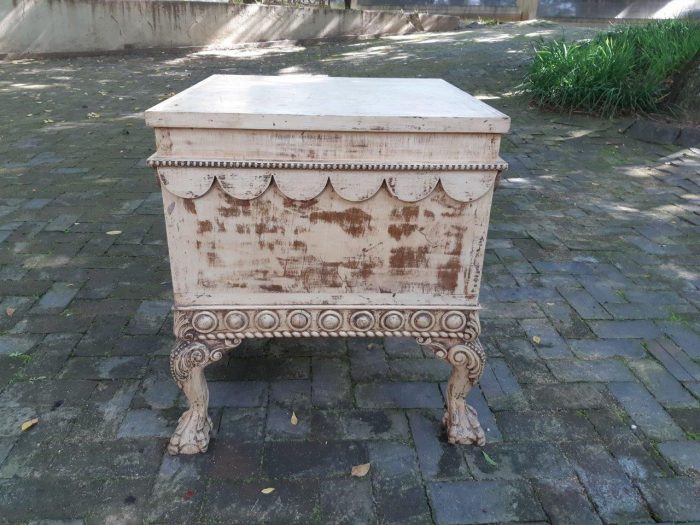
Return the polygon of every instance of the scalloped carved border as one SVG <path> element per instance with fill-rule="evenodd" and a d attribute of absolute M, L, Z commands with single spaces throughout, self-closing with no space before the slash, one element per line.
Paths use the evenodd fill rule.
<path fill-rule="evenodd" d="M 281 308 L 244 306 L 240 307 L 183 309 L 174 308 L 174 330 L 177 338 L 189 341 L 239 340 L 261 338 L 336 337 L 384 337 L 395 336 L 425 338 L 445 338 L 473 341 L 480 335 L 479 310 L 472 308 L 429 309 L 422 307 L 336 307 L 326 306 L 298 306 Z"/>
<path fill-rule="evenodd" d="M 149 166 L 153 168 L 162 167 L 191 167 L 214 168 L 263 169 L 289 169 L 322 170 L 378 171 L 466 171 L 475 170 L 479 171 L 504 170 L 508 169 L 508 163 L 502 160 L 491 162 L 472 162 L 452 164 L 436 164 L 414 163 L 410 164 L 382 163 L 366 163 L 362 162 L 352 163 L 322 162 L 275 161 L 241 160 L 185 159 L 169 159 L 152 157 L 147 160 Z"/>

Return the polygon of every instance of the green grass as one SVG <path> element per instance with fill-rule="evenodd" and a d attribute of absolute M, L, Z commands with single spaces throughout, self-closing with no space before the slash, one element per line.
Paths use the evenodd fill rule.
<path fill-rule="evenodd" d="M 580 111 L 610 117 L 623 113 L 658 111 L 662 109 L 669 92 L 671 78 L 689 64 L 700 50 L 700 25 L 690 21 L 672 20 L 618 28 L 610 32 L 601 33 L 588 41 L 570 43 L 563 40 L 541 43 L 535 52 L 534 60 L 522 86 L 524 90 L 538 106 L 561 111 Z"/>

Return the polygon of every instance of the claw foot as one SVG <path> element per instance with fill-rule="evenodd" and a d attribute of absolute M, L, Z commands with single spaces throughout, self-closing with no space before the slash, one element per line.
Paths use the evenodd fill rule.
<path fill-rule="evenodd" d="M 484 446 L 486 442 L 485 438 L 485 434 L 479 422 L 476 410 L 472 407 L 468 405 L 464 405 L 464 409 L 457 409 L 451 420 L 449 412 L 445 412 L 442 423 L 446 433 L 447 439 L 450 444 L 459 444 Z"/>
<path fill-rule="evenodd" d="M 168 451 L 171 455 L 186 454 L 193 454 L 202 453 L 207 451 L 210 438 L 210 433 L 212 426 L 212 422 L 209 415 L 198 413 L 191 408 L 184 412 L 180 418 L 176 429 L 170 440 L 168 447 Z"/>

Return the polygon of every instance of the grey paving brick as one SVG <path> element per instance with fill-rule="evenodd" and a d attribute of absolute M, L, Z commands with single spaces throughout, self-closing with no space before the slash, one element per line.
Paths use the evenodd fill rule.
<path fill-rule="evenodd" d="M 31 407 L 37 410 L 49 409 L 58 404 L 62 406 L 78 406 L 83 404 L 85 399 L 95 390 L 95 385 L 92 381 L 76 380 L 55 380 L 45 379 L 22 382 L 17 382 L 7 387 L 0 395 L 0 405 L 8 408 L 15 407 Z"/>
<path fill-rule="evenodd" d="M 469 470 L 464 458 L 459 448 L 449 445 L 444 438 L 441 426 L 441 414 L 435 414 L 429 415 L 412 411 L 409 415 L 410 426 L 418 457 L 421 471 L 425 479 L 439 479 L 462 478 L 467 477 Z"/>
<path fill-rule="evenodd" d="M 489 405 L 495 410 L 527 408 L 527 402 L 520 386 L 511 372 L 509 367 L 504 359 L 489 359 L 479 383 L 480 387 L 487 400 Z"/>
<path fill-rule="evenodd" d="M 613 321 L 592 321 L 589 323 L 594 333 L 600 338 L 611 339 L 619 338 L 623 339 L 627 338 L 636 339 L 652 339 L 660 335 L 660 330 L 652 321 L 644 320 L 615 320 Z"/>
<path fill-rule="evenodd" d="M 136 378 L 142 377 L 146 364 L 146 359 L 143 357 L 112 357 L 104 358 L 82 357 L 72 357 L 68 361 L 60 376 L 63 379 L 113 379 Z"/>
<path fill-rule="evenodd" d="M 389 337 L 384 340 L 384 347 L 387 355 L 393 358 L 418 358 L 423 357 L 423 353 L 420 347 L 413 338 L 393 337 Z"/>
<path fill-rule="evenodd" d="M 269 381 L 309 379 L 311 375 L 311 359 L 307 357 L 300 357 L 292 356 L 259 358 L 265 353 L 258 350 L 252 353 L 256 356 L 252 358 L 238 358 L 234 354 L 228 363 L 225 377 L 220 379 L 246 381 Z"/>
<path fill-rule="evenodd" d="M 427 358 L 413 359 L 392 359 L 388 361 L 388 370 L 380 377 L 398 381 L 440 381 L 450 376 L 451 366 L 443 360 L 431 357 Z"/>
<path fill-rule="evenodd" d="M 313 439 L 326 440 L 407 440 L 409 435 L 408 423 L 404 411 L 387 409 L 375 410 L 333 410 L 314 411 L 311 415 L 311 423 Z"/>
<path fill-rule="evenodd" d="M 172 303 L 167 301 L 143 301 L 138 308 L 136 313 L 127 326 L 128 333 L 135 334 L 154 334 L 158 333 L 162 326 L 171 309 Z"/>
<path fill-rule="evenodd" d="M 78 417 L 79 409 L 72 407 L 59 407 L 53 410 L 29 411 L 29 417 L 23 409 L 14 409 L 16 419 L 10 428 L 9 421 L 0 409 L 0 436 L 17 436 L 17 441 L 8 454 L 6 459 L 0 466 L 0 479 L 7 478 L 32 478 L 40 477 L 48 471 L 48 467 L 58 448 L 62 443 L 66 435 Z M 32 429 L 31 433 L 21 432 L 20 424 L 32 417 L 37 417 L 39 421 Z"/>
<path fill-rule="evenodd" d="M 249 441 L 259 441 L 263 439 L 266 415 L 266 410 L 263 408 L 224 408 L 219 429 L 219 436 L 226 437 L 240 442 Z"/>
<path fill-rule="evenodd" d="M 341 479 L 329 480 L 321 485 L 320 495 L 321 519 L 323 523 L 342 525 L 343 524 L 352 525 L 360 523 L 365 523 L 369 524 L 377 522 L 374 510 L 371 479 L 365 478 L 353 478 L 351 479 Z"/>
<path fill-rule="evenodd" d="M 312 437 L 311 422 L 312 412 L 304 408 L 298 408 L 294 410 L 284 407 L 271 406 L 268 410 L 265 431 L 267 440 L 280 441 L 298 439 L 307 439 Z M 291 423 L 292 413 L 299 419 L 296 425 Z"/>
<path fill-rule="evenodd" d="M 252 479 L 261 477 L 261 472 L 264 444 L 260 442 L 241 442 L 225 437 L 218 437 L 211 442 L 211 462 L 205 474 L 215 480 L 239 480 Z"/>
<path fill-rule="evenodd" d="M 618 360 L 607 360 L 590 361 L 568 360 L 556 360 L 548 362 L 548 366 L 555 377 L 561 381 L 568 382 L 598 382 L 621 381 L 634 381 L 634 377 L 627 366 Z"/>
<path fill-rule="evenodd" d="M 61 312 L 68 306 L 79 290 L 79 287 L 72 283 L 57 282 L 42 296 L 33 311 L 40 312 Z"/>
<path fill-rule="evenodd" d="M 320 488 L 319 480 L 302 480 L 262 480 L 247 483 L 235 480 L 230 480 L 208 485 L 206 495 L 207 515 L 210 520 L 219 523 L 256 523 L 262 517 L 270 523 L 280 523 L 305 525 L 311 522 L 320 512 L 319 492 Z M 270 494 L 262 494 L 261 490 L 272 486 L 276 490 Z"/>
<path fill-rule="evenodd" d="M 194 520 L 204 499 L 206 482 L 206 471 L 210 458 L 206 456 L 172 456 L 164 454 L 149 501 L 149 507 L 146 514 L 146 520 L 153 522 L 189 522 Z"/>
<path fill-rule="evenodd" d="M 270 383 L 270 403 L 292 408 L 309 407 L 311 403 L 311 380 L 281 380 Z"/>
<path fill-rule="evenodd" d="M 577 288 L 567 288 L 563 287 L 558 289 L 559 292 L 583 319 L 612 319 L 610 313 L 589 293 L 585 289 Z"/>
<path fill-rule="evenodd" d="M 526 385 L 525 390 L 526 396 L 533 408 L 538 409 L 581 409 L 596 408 L 604 406 L 609 402 L 604 385 L 600 383 L 556 383 L 539 385 Z"/>
<path fill-rule="evenodd" d="M 611 382 L 608 386 L 612 394 L 620 403 L 632 419 L 649 438 L 660 440 L 666 440 L 683 439 L 684 433 L 646 389 L 638 383 L 632 382 Z"/>
<path fill-rule="evenodd" d="M 254 381 L 227 382 L 219 381 L 209 382 L 209 406 L 214 407 L 238 407 L 240 408 L 264 406 L 267 402 L 267 384 L 262 382 Z"/>
<path fill-rule="evenodd" d="M 290 442 L 270 442 L 265 445 L 265 453 L 263 461 L 263 473 L 270 477 L 324 479 L 343 477 L 347 477 L 351 470 L 352 466 L 367 463 L 369 458 L 365 443 L 347 441 L 339 442 Z"/>
<path fill-rule="evenodd" d="M 0 335 L 0 355 L 18 354 L 22 354 L 26 353 L 34 347 L 43 337 L 36 335 L 14 336 L 10 336 Z"/>
<path fill-rule="evenodd" d="M 629 364 L 630 368 L 657 400 L 666 408 L 691 408 L 700 406 L 700 403 L 662 366 L 657 361 L 649 360 L 637 360 Z"/>
<path fill-rule="evenodd" d="M 422 484 L 420 470 L 415 450 L 412 446 L 402 443 L 387 441 L 385 442 L 369 442 L 369 456 L 377 517 L 380 523 L 393 524 L 413 524 L 418 525 L 431 522 L 432 520 L 425 490 Z"/>
<path fill-rule="evenodd" d="M 372 341 L 368 342 L 362 339 L 348 341 L 348 347 L 350 358 L 350 366 L 352 379 L 355 381 L 364 381 L 386 377 L 389 375 L 389 368 L 383 346 L 381 342 Z"/>
<path fill-rule="evenodd" d="M 576 356 L 581 359 L 607 359 L 617 357 L 621 357 L 631 359 L 642 359 L 646 354 L 644 347 L 640 341 L 629 339 L 581 339 L 579 340 L 568 340 L 567 342 Z"/>
<path fill-rule="evenodd" d="M 546 301 L 539 304 L 551 321 L 554 328 L 563 338 L 583 338 L 592 337 L 592 333 L 588 325 L 570 305 L 563 301 Z"/>
<path fill-rule="evenodd" d="M 555 381 L 554 377 L 547 366 L 546 361 L 539 356 L 535 351 L 532 343 L 527 340 L 509 339 L 499 341 L 498 345 L 510 368 L 520 384 L 537 383 L 550 383 Z"/>
<path fill-rule="evenodd" d="M 535 478 L 539 479 L 564 478 L 574 476 L 573 470 L 564 456 L 554 443 L 499 443 L 493 444 L 487 443 L 486 447 L 467 447 L 464 451 L 469 468 L 474 477 L 479 480 L 498 479 L 510 479 Z"/>
<path fill-rule="evenodd" d="M 395 382 L 393 383 L 378 383 L 356 384 L 355 389 L 355 397 L 357 406 L 364 408 L 440 408 L 445 405 L 438 385 L 434 383 L 420 382 Z"/>
<path fill-rule="evenodd" d="M 440 525 L 471 523 L 477 524 L 499 522 L 512 522 L 546 520 L 546 517 L 530 486 L 526 483 L 517 481 L 456 481 L 454 482 L 433 482 L 428 484 L 428 492 L 436 522 Z"/>
<path fill-rule="evenodd" d="M 690 328 L 677 323 L 668 323 L 660 323 L 663 331 L 669 337 L 690 357 L 694 359 L 700 359 L 700 334 Z"/>
<path fill-rule="evenodd" d="M 158 411 L 142 409 L 132 410 L 127 412 L 117 434 L 117 438 L 145 438 L 149 437 L 168 438 L 175 431 L 176 421 L 173 419 L 166 418 L 162 412 Z"/>
<path fill-rule="evenodd" d="M 176 404 L 176 400 L 180 394 L 180 390 L 172 379 L 159 379 L 156 377 L 152 376 L 145 379 L 142 383 L 141 388 L 134 401 L 132 406 L 135 408 L 147 408 L 159 410 L 173 408 Z"/>
<path fill-rule="evenodd" d="M 658 447 L 660 452 L 673 466 L 680 474 L 691 476 L 700 476 L 700 441 L 671 441 L 658 444 Z"/>
<path fill-rule="evenodd" d="M 70 429 L 67 439 L 70 441 L 105 440 L 115 439 L 129 407 L 136 393 L 138 386 L 137 382 L 132 380 L 113 380 L 98 384 L 87 399 L 79 417 Z"/>
<path fill-rule="evenodd" d="M 44 229 L 46 231 L 65 231 L 70 229 L 74 224 L 77 220 L 79 216 L 71 214 L 61 214 L 54 219 L 50 221 Z"/>
<path fill-rule="evenodd" d="M 527 411 L 505 411 L 496 413 L 498 425 L 506 441 L 535 442 L 559 442 L 583 440 L 588 441 L 597 441 L 597 436 L 593 427 L 585 417 L 573 411 L 545 412 Z"/>
<path fill-rule="evenodd" d="M 530 340 L 534 337 L 540 337 L 540 342 L 535 344 L 535 348 L 540 356 L 546 359 L 560 359 L 574 357 L 564 340 L 552 327 L 547 321 L 540 319 L 525 319 L 520 321 Z"/>
<path fill-rule="evenodd" d="M 138 440 L 93 441 L 83 442 L 59 443 L 55 448 L 53 458 L 48 467 L 53 474 L 62 477 L 88 477 L 100 479 L 105 479 L 117 477 L 151 477 L 158 471 L 162 456 L 162 445 L 156 440 L 146 438 Z"/>
<path fill-rule="evenodd" d="M 657 519 L 672 522 L 700 521 L 700 484 L 700 480 L 680 477 L 681 478 L 660 479 L 648 480 L 640 484 L 640 488 L 645 498 Z"/>
<path fill-rule="evenodd" d="M 348 362 L 338 359 L 318 358 L 314 358 L 312 364 L 313 377 L 312 380 L 312 405 L 321 407 L 330 406 L 340 407 L 341 406 L 348 406 L 352 404 L 352 392 Z"/>
<path fill-rule="evenodd" d="M 587 497 L 583 488 L 576 477 L 564 479 L 537 479 L 534 484 L 537 495 L 550 522 L 565 525 L 598 525 L 602 523 Z"/>
<path fill-rule="evenodd" d="M 633 430 L 631 421 L 622 413 L 606 408 L 588 410 L 585 415 L 593 425 L 607 448 L 617 461 L 628 477 L 632 479 L 644 479 L 671 475 L 672 473 L 666 464 L 659 456 L 652 444 L 645 440 L 643 434 L 637 429 Z"/>
<path fill-rule="evenodd" d="M 1 466 L 8 455 L 14 445 L 16 441 L 16 438 L 11 438 L 0 438 L 0 464 Z"/>
<path fill-rule="evenodd" d="M 396 480 L 407 480 L 415 482 L 419 481 L 421 476 L 419 468 L 417 455 L 415 450 L 411 445 L 394 441 L 376 441 L 368 444 L 369 458 L 371 465 L 373 480 L 378 482 Z"/>
<path fill-rule="evenodd" d="M 668 371 L 678 379 L 684 381 L 696 381 L 700 380 L 700 366 L 696 364 L 678 347 L 670 341 L 666 339 L 660 339 L 658 340 L 649 342 L 647 347 L 650 353 L 664 365 Z"/>
<path fill-rule="evenodd" d="M 609 523 L 619 523 L 641 521 L 649 518 L 645 505 L 640 495 L 624 473 L 618 464 L 601 445 L 580 442 L 563 445 L 564 451 L 574 465 L 578 476 L 604 522 Z"/>
<path fill-rule="evenodd" d="M 700 409 L 695 408 L 693 409 L 669 409 L 668 412 L 684 431 L 690 434 L 700 434 Z"/>

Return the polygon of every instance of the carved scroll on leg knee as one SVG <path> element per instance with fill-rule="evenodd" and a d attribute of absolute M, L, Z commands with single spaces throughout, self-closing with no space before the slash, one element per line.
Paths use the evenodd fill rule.
<path fill-rule="evenodd" d="M 448 381 L 446 410 L 443 421 L 449 443 L 456 444 L 475 444 L 481 446 L 485 445 L 485 435 L 479 423 L 476 410 L 465 402 L 466 396 L 482 375 L 486 358 L 485 353 L 478 339 L 455 344 L 454 340 L 446 339 L 419 339 L 418 343 L 430 347 L 436 356 L 445 360 L 452 365 L 452 370 Z"/>
<path fill-rule="evenodd" d="M 208 413 L 209 394 L 204 373 L 204 368 L 211 363 L 222 359 L 225 349 L 234 347 L 239 343 L 227 345 L 219 341 L 209 342 L 203 342 L 187 340 L 182 340 L 177 343 L 170 356 L 170 363 L 171 373 L 175 381 L 185 394 L 189 403 L 189 407 L 182 415 L 168 446 L 168 452 L 173 455 L 180 454 L 194 454 L 207 451 L 212 423 Z"/>

